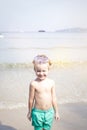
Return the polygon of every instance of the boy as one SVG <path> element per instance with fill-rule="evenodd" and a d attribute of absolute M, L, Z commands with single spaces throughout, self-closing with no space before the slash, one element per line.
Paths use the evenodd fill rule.
<path fill-rule="evenodd" d="M 47 78 L 49 70 L 49 68 L 51 64 L 51 63 L 48 57 L 44 55 L 38 55 L 34 58 L 33 62 L 34 66 L 34 70 L 36 74 L 36 76 L 37 76 L 35 80 L 31 81 L 29 89 L 29 98 L 28 107 L 29 111 L 27 115 L 28 118 L 31 122 L 31 117 L 32 119 L 32 125 L 34 126 L 34 130 L 50 130 L 51 128 L 54 116 L 54 110 L 55 112 L 55 116 L 56 120 L 59 120 L 58 108 L 57 103 L 55 91 L 55 85 L 54 81 L 48 78 Z"/>

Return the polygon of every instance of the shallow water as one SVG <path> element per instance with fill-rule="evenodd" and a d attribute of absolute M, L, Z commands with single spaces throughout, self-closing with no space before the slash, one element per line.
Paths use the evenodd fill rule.
<path fill-rule="evenodd" d="M 87 72 L 87 34 L 80 33 L 74 34 L 75 33 L 69 34 L 49 33 L 29 33 L 27 34 L 5 34 L 4 33 L 5 37 L 0 39 L 0 109 L 12 109 L 21 107 L 25 107 L 27 106 L 28 94 L 28 89 L 30 81 L 35 78 L 35 76 L 32 65 L 32 61 L 34 56 L 38 54 L 42 54 L 43 53 L 48 55 L 54 62 L 53 67 L 50 71 L 49 73 L 49 77 L 55 80 L 56 86 L 56 91 L 57 95 L 58 103 L 62 103 L 83 102 L 87 102 Z"/>
<path fill-rule="evenodd" d="M 0 39 L 0 63 L 26 63 L 31 62 L 34 56 L 38 54 L 43 54 L 41 53 L 48 55 L 52 60 L 59 61 L 71 61 L 69 62 L 74 61 L 87 61 L 87 33 L 5 33 L 3 38 Z"/>
<path fill-rule="evenodd" d="M 35 74 L 34 73 L 33 68 L 10 68 L 6 68 L 3 70 L 2 68 L 0 71 L 0 109 L 12 109 L 21 107 L 25 107 L 27 106 L 29 86 L 30 81 L 35 78 Z M 87 71 L 87 65 L 78 65 L 74 66 L 64 67 L 55 68 L 51 69 L 49 73 L 49 77 L 53 79 L 55 81 L 56 87 L 56 91 L 58 102 L 58 103 L 63 104 L 68 103 L 83 102 L 87 102 L 87 77 L 86 79 Z"/>

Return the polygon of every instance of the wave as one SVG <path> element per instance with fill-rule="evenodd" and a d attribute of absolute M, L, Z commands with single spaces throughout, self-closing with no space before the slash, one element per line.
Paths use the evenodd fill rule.
<path fill-rule="evenodd" d="M 0 109 L 10 109 L 8 110 L 16 109 L 20 108 L 27 107 L 27 105 L 23 103 L 13 103 L 15 104 L 11 103 L 5 102 L 0 102 Z"/>
<path fill-rule="evenodd" d="M 75 103 L 82 102 L 87 103 L 87 99 L 83 98 L 85 99 L 74 99 L 71 98 L 67 99 L 60 99 L 62 100 L 58 101 L 58 104 L 64 104 L 71 103 Z"/>
<path fill-rule="evenodd" d="M 60 61 L 54 60 L 53 62 L 52 60 L 52 65 L 53 69 L 55 67 L 64 67 L 75 66 L 82 65 L 86 66 L 87 65 L 87 61 Z M 13 68 L 32 68 L 33 66 L 32 62 L 28 62 L 30 63 L 0 63 L 0 68 L 10 68 L 8 69 Z"/>
<path fill-rule="evenodd" d="M 18 109 L 23 108 L 27 108 L 27 104 L 21 102 L 17 103 L 12 103 L 4 102 L 0 102 L 0 110 L 4 110 L 2 109 L 9 110 Z M 58 104 L 62 104 L 73 103 L 79 103 L 80 102 L 87 103 L 87 99 L 81 99 L 77 100 L 75 99 L 69 98 L 67 99 L 62 99 L 58 101 Z"/>
<path fill-rule="evenodd" d="M 0 68 L 31 68 L 32 67 L 32 63 L 1 63 L 0 66 Z"/>

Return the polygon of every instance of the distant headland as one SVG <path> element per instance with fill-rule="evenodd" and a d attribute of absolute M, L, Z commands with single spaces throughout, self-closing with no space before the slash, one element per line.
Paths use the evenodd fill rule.
<path fill-rule="evenodd" d="M 64 29 L 56 30 L 56 32 L 60 32 L 63 33 L 61 32 L 65 33 L 63 32 L 68 33 L 83 33 L 87 32 L 87 28 L 66 28 L 68 29 Z"/>

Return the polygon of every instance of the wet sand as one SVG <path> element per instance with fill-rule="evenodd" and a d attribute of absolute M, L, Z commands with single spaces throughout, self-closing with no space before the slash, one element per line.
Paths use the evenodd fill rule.
<path fill-rule="evenodd" d="M 51 70 L 49 76 L 53 79 L 54 79 L 58 88 L 56 91 L 58 97 L 59 107 L 60 118 L 61 118 L 59 122 L 54 120 L 52 130 L 86 130 L 87 128 L 87 91 L 86 93 L 87 85 L 87 77 L 86 79 L 87 71 L 87 65 L 80 65 L 82 66 L 77 65 L 73 67 L 68 67 L 56 68 Z M 1 103 L 0 112 L 0 130 L 33 130 L 33 128 L 31 125 L 31 121 L 30 123 L 26 116 L 27 114 L 27 102 L 28 98 L 29 82 L 35 77 L 33 69 L 29 68 L 31 69 L 14 68 L 10 69 L 12 68 L 1 68 L 0 71 L 0 99 Z M 72 102 L 78 102 L 80 101 L 80 103 L 69 103 Z M 19 106 L 22 102 L 24 105 Z M 86 103 L 81 102 L 82 101 L 86 101 Z M 68 103 L 66 104 L 63 103 Z"/>
<path fill-rule="evenodd" d="M 86 130 L 87 128 L 87 103 L 74 103 L 70 104 L 59 104 L 59 109 L 60 117 L 61 117 L 60 121 L 57 121 L 55 119 L 53 125 L 52 130 Z M 9 110 L 7 109 L 0 110 L 0 130 L 33 130 L 33 127 L 31 126 L 31 122 L 29 122 L 26 116 L 27 114 L 27 108 L 25 107 L 26 108 L 21 108 Z"/>

